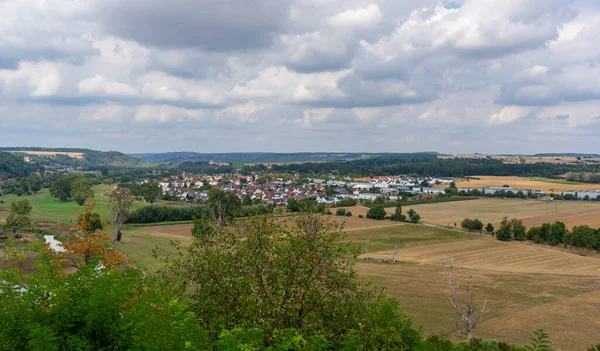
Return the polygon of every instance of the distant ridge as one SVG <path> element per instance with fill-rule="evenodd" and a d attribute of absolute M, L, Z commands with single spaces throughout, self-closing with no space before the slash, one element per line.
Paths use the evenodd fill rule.
<path fill-rule="evenodd" d="M 141 163 L 138 159 L 117 151 L 101 151 L 79 148 L 57 148 L 35 147 L 0 147 L 0 152 L 19 153 L 17 152 L 30 153 L 33 162 L 49 162 L 60 158 L 62 162 L 67 161 L 74 166 L 99 167 L 97 166 L 133 166 Z M 65 153 L 76 153 L 83 154 L 83 158 L 71 158 Z M 64 153 L 66 154 L 53 155 L 35 154 L 35 152 L 43 153 L 50 152 Z"/>
<path fill-rule="evenodd" d="M 354 160 L 385 156 L 390 156 L 403 155 L 399 153 L 356 153 L 334 152 L 310 152 L 288 153 L 253 152 L 245 153 L 209 153 L 187 152 L 169 152 L 165 153 L 136 153 L 128 155 L 138 159 L 143 162 L 162 163 L 204 162 L 212 161 L 217 162 L 246 163 L 275 163 L 329 161 L 335 161 Z M 436 152 L 415 153 L 418 154 L 432 154 L 439 155 Z"/>

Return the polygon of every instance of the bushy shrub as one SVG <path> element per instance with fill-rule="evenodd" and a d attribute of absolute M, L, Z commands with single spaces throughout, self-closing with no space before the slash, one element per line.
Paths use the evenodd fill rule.
<path fill-rule="evenodd" d="M 379 220 L 381 220 L 385 219 L 386 215 L 386 213 L 385 208 L 381 205 L 377 205 L 370 209 L 367 214 L 367 218 Z"/>
<path fill-rule="evenodd" d="M 338 208 L 340 209 L 337 209 L 336 214 L 338 216 L 342 216 L 346 215 L 346 209 L 342 208 Z"/>

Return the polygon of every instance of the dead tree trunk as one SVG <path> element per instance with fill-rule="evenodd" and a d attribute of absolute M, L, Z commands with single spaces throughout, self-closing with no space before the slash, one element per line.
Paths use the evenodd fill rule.
<path fill-rule="evenodd" d="M 395 264 L 396 262 L 398 250 L 400 245 L 400 241 L 399 241 L 396 243 L 395 250 L 392 263 Z"/>
<path fill-rule="evenodd" d="M 462 267 L 458 267 L 454 266 L 453 258 L 451 256 L 444 264 L 448 284 L 450 288 L 450 301 L 457 313 L 458 319 L 456 323 L 457 331 L 469 340 L 473 337 L 473 333 L 483 316 L 489 311 L 486 307 L 487 301 L 484 301 L 482 308 L 478 310 L 473 293 L 473 288 L 474 284 L 472 276 L 468 275 L 464 286 L 461 285 L 460 277 L 462 272 Z"/>

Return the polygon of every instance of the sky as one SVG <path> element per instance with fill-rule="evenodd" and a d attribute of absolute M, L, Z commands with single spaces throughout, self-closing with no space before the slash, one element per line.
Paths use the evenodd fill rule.
<path fill-rule="evenodd" d="M 575 152 L 600 153 L 600 1 L 592 0 L 379 0 L 118 0 L 0 0 L 0 146 L 76 147 L 133 152 L 193 151 L 202 152 L 289 152 L 312 151 L 381 152 L 436 151 L 446 153 L 508 153 Z"/>

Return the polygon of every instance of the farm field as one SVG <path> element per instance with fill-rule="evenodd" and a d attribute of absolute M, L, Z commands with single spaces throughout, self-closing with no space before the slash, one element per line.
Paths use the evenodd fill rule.
<path fill-rule="evenodd" d="M 84 158 L 84 154 L 80 152 L 66 152 L 44 151 L 31 151 L 23 150 L 25 151 L 18 150 L 16 151 L 12 151 L 10 152 L 20 153 L 24 153 L 33 155 L 44 156 L 48 156 L 65 155 L 70 157 L 79 159 Z"/>
<path fill-rule="evenodd" d="M 527 243 L 501 242 L 487 236 L 418 225 L 331 216 L 335 221 L 348 220 L 345 240 L 353 242 L 365 254 L 365 243 L 368 243 L 368 258 L 391 258 L 397 241 L 401 242 L 398 258 L 401 262 L 395 265 L 379 263 L 375 261 L 362 261 L 355 267 L 362 278 L 386 289 L 387 295 L 397 298 L 406 314 L 412 318 L 415 327 L 422 326 L 425 334 L 441 332 L 453 335 L 454 329 L 453 311 L 448 301 L 446 282 L 442 265 L 450 251 L 454 255 L 456 263 L 462 265 L 468 274 L 472 274 L 476 282 L 476 296 L 479 301 L 487 300 L 490 311 L 476 332 L 476 336 L 516 342 L 527 342 L 533 330 L 541 328 L 550 333 L 554 346 L 570 350 L 585 350 L 592 342 L 597 342 L 597 332 L 600 328 L 600 321 L 592 315 L 572 312 L 600 308 L 600 257 L 582 256 L 562 250 Z M 154 271 L 162 266 L 162 261 L 152 258 L 152 251 L 158 246 L 158 256 L 171 256 L 177 252 L 169 243 L 177 240 L 184 246 L 191 242 L 190 224 L 128 228 L 123 235 L 124 243 L 115 246 L 141 268 Z"/>
<path fill-rule="evenodd" d="M 474 176 L 481 179 L 473 179 L 469 181 L 463 180 L 457 180 L 455 183 L 458 188 L 466 188 L 501 187 L 504 185 L 508 185 L 513 188 L 518 189 L 534 189 L 549 192 L 551 188 L 556 192 L 560 192 L 572 190 L 574 191 L 589 190 L 596 190 L 600 189 L 600 184 L 569 182 L 565 180 L 538 178 L 533 177 L 531 178 L 511 176 Z"/>
<path fill-rule="evenodd" d="M 549 201 L 513 199 L 482 198 L 477 200 L 409 206 L 402 207 L 405 213 L 411 207 L 421 215 L 422 222 L 452 227 L 456 222 L 458 229 L 463 218 L 480 219 L 484 224 L 491 223 L 497 227 L 504 216 L 521 219 L 527 227 L 558 221 L 562 221 L 570 228 L 577 225 L 586 224 L 595 228 L 600 227 L 600 203 L 579 201 Z M 390 214 L 395 211 L 392 207 L 385 210 Z"/>
<path fill-rule="evenodd" d="M 72 223 L 75 219 L 76 213 L 83 211 L 84 207 L 78 205 L 73 201 L 63 202 L 50 196 L 49 189 L 43 189 L 39 192 L 29 196 L 23 196 L 19 197 L 13 194 L 4 196 L 4 204 L 0 204 L 0 222 L 7 216 L 12 202 L 27 199 L 32 204 L 33 208 L 31 215 L 31 221 L 67 223 Z M 112 186 L 98 185 L 93 187 L 94 193 L 94 200 L 96 203 L 95 211 L 100 215 L 103 220 L 110 220 L 111 216 L 109 206 L 109 201 L 107 196 L 102 194 L 108 194 L 114 187 Z M 145 204 L 137 201 L 132 206 L 133 209 L 141 207 Z"/>

